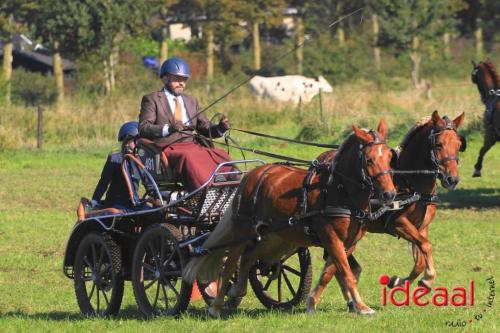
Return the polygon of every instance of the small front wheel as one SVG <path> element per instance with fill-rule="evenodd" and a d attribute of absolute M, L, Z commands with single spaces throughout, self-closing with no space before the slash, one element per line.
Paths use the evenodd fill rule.
<path fill-rule="evenodd" d="M 74 283 L 77 300 L 82 313 L 86 315 L 97 316 L 108 316 L 118 314 L 122 301 L 124 286 L 124 281 L 122 273 L 122 265 L 121 250 L 111 237 L 112 236 L 94 233 L 90 233 L 84 237 L 79 245 L 76 253 L 74 269 Z"/>
<path fill-rule="evenodd" d="M 140 311 L 145 318 L 151 318 L 158 315 L 178 315 L 186 310 L 190 300 L 192 285 L 182 280 L 182 272 L 184 265 L 184 261 L 188 254 L 186 250 L 182 250 L 177 247 L 178 243 L 183 239 L 178 229 L 172 225 L 164 223 L 148 228 L 140 238 L 134 251 L 132 266 L 132 282 L 135 298 Z"/>

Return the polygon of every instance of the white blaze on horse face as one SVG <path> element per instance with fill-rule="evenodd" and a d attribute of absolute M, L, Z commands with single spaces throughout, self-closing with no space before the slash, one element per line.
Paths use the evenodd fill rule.
<path fill-rule="evenodd" d="M 382 157 L 382 146 L 379 146 L 378 153 L 379 153 L 379 157 Z"/>

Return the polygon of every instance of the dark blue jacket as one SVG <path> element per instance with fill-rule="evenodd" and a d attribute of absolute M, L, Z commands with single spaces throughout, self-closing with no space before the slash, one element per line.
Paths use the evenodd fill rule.
<path fill-rule="evenodd" d="M 122 206 L 126 208 L 132 208 L 139 200 L 138 195 L 139 185 L 143 174 L 139 168 L 133 163 L 128 162 L 125 164 L 125 168 L 131 183 L 134 200 L 132 203 L 128 186 L 121 168 L 123 159 L 122 152 L 117 153 L 113 153 L 108 155 L 107 159 L 102 171 L 100 179 L 93 194 L 92 199 L 97 201 L 107 207 L 113 207 Z M 105 192 L 107 194 L 103 202 L 101 199 Z"/>

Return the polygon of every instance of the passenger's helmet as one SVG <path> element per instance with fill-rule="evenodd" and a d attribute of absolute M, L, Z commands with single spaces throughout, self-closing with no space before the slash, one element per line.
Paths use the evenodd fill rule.
<path fill-rule="evenodd" d="M 118 134 L 118 141 L 120 142 L 124 141 L 127 137 L 135 137 L 139 136 L 138 126 L 138 122 L 136 121 L 130 121 L 125 123 L 121 126 L 121 127 Z"/>
<path fill-rule="evenodd" d="M 172 58 L 167 59 L 162 65 L 160 69 L 160 75 L 159 73 L 160 78 L 167 74 L 170 74 L 184 77 L 188 78 L 192 75 L 191 74 L 188 64 L 185 61 L 180 58 L 176 57 L 172 57 Z"/>

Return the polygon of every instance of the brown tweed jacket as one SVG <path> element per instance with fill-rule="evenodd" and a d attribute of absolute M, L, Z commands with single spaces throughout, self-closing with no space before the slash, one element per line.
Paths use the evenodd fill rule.
<path fill-rule="evenodd" d="M 177 132 L 170 134 L 165 137 L 162 136 L 162 131 L 165 124 L 172 126 L 175 122 L 174 116 L 163 90 L 146 95 L 142 97 L 141 108 L 139 116 L 139 130 L 140 136 L 153 140 L 160 146 L 164 147 L 173 143 L 180 142 L 193 141 L 193 137 Z M 211 136 L 215 138 L 222 136 L 217 129 L 217 124 L 211 124 L 204 114 L 195 115 L 201 109 L 197 100 L 192 96 L 181 94 L 187 113 L 191 121 L 192 126 L 196 129 L 197 132 L 207 137 Z"/>

